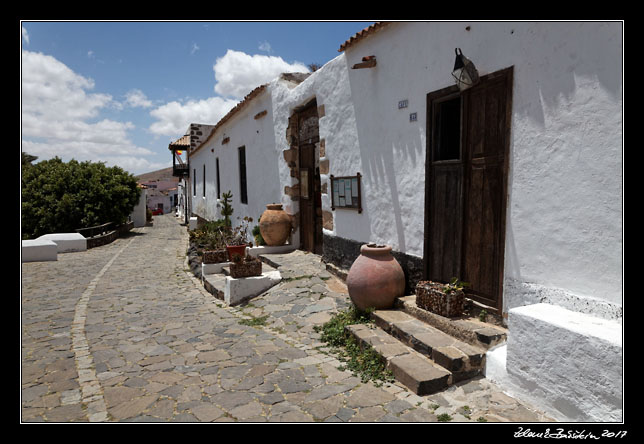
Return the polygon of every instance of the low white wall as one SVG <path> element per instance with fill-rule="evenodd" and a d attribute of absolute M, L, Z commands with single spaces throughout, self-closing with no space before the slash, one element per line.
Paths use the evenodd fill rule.
<path fill-rule="evenodd" d="M 593 421 L 598 422 L 621 421 L 623 417 L 622 406 L 623 396 L 622 389 L 623 375 L 622 352 L 622 327 L 620 323 L 572 311 L 551 304 L 535 304 L 512 309 L 509 313 L 509 334 L 507 344 L 506 368 L 511 382 L 527 397 L 555 415 L 559 419 L 569 421 Z"/>
<path fill-rule="evenodd" d="M 132 211 L 131 216 L 135 228 L 144 227 L 146 223 L 147 218 L 146 211 L 146 202 L 147 190 L 142 188 L 139 201 Z"/>

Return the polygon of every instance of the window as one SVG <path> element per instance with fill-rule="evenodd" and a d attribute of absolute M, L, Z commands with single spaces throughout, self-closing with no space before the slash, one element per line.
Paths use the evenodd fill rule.
<path fill-rule="evenodd" d="M 196 169 L 193 169 L 193 196 L 196 196 Z"/>
<path fill-rule="evenodd" d="M 216 158 L 216 185 L 217 199 L 220 199 L 220 182 L 219 163 L 219 158 Z"/>
<path fill-rule="evenodd" d="M 246 165 L 245 151 L 245 147 L 243 146 L 238 148 L 239 158 L 239 166 L 240 188 L 240 197 L 241 203 L 246 204 L 248 203 L 247 190 Z"/>
<path fill-rule="evenodd" d="M 461 97 L 457 96 L 434 104 L 434 127 L 435 135 L 434 144 L 433 161 L 456 160 L 460 159 L 461 106 Z"/>
<path fill-rule="evenodd" d="M 206 166 L 204 163 L 203 168 L 203 197 L 207 196 L 206 195 Z"/>

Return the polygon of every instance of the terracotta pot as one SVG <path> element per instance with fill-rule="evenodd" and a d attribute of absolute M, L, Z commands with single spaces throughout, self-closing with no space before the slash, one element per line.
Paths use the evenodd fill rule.
<path fill-rule="evenodd" d="M 282 204 L 268 204 L 265 211 L 261 214 L 259 226 L 261 235 L 268 246 L 279 246 L 284 244 L 288 238 L 291 231 L 291 219 L 282 208 Z"/>
<path fill-rule="evenodd" d="M 392 246 L 377 246 L 373 244 L 366 244 L 361 247 L 361 254 L 352 265 L 347 276 L 346 283 L 351 300 L 357 308 L 364 310 L 370 307 L 377 309 L 386 309 L 392 307 L 396 298 L 404 295 L 405 283 L 404 273 L 400 265 L 391 254 Z"/>
<path fill-rule="evenodd" d="M 233 256 L 236 254 L 241 255 L 239 256 L 245 257 L 246 253 L 246 246 L 248 245 L 243 244 L 245 245 L 226 245 L 226 249 L 228 253 L 229 261 L 233 261 Z"/>

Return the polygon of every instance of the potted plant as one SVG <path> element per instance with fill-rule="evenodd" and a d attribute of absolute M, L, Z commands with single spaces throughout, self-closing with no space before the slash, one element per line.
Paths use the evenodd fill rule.
<path fill-rule="evenodd" d="M 419 281 L 416 287 L 416 305 L 419 307 L 445 317 L 455 317 L 463 315 L 464 303 L 464 295 L 463 288 L 470 285 L 466 282 L 462 282 L 454 276 L 448 284 L 444 284 L 430 281 Z"/>
<path fill-rule="evenodd" d="M 202 262 L 208 264 L 226 262 L 228 259 L 228 255 L 225 246 L 225 240 L 221 231 L 217 229 L 206 233 L 203 235 L 204 247 Z"/>
<path fill-rule="evenodd" d="M 234 278 L 241 278 L 245 277 L 258 276 L 262 274 L 262 262 L 258 258 L 248 255 L 244 255 L 234 254 L 232 257 L 232 262 L 230 266 L 230 275 Z"/>
<path fill-rule="evenodd" d="M 248 241 L 249 226 L 253 219 L 247 216 L 245 216 L 239 225 L 232 229 L 225 229 L 225 239 L 226 249 L 231 260 L 235 254 L 242 256 L 245 256 L 247 246 L 252 246 L 252 242 Z"/>

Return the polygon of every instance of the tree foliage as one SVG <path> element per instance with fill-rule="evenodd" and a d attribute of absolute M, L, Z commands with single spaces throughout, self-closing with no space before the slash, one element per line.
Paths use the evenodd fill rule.
<path fill-rule="evenodd" d="M 138 202 L 141 191 L 138 187 L 135 177 L 119 167 L 106 167 L 104 163 L 80 162 L 73 160 L 67 163 L 57 157 L 35 164 L 22 161 L 22 238 L 26 239 L 38 237 L 44 234 L 60 232 L 73 232 L 77 229 L 111 222 L 120 223 L 125 222 Z"/>

